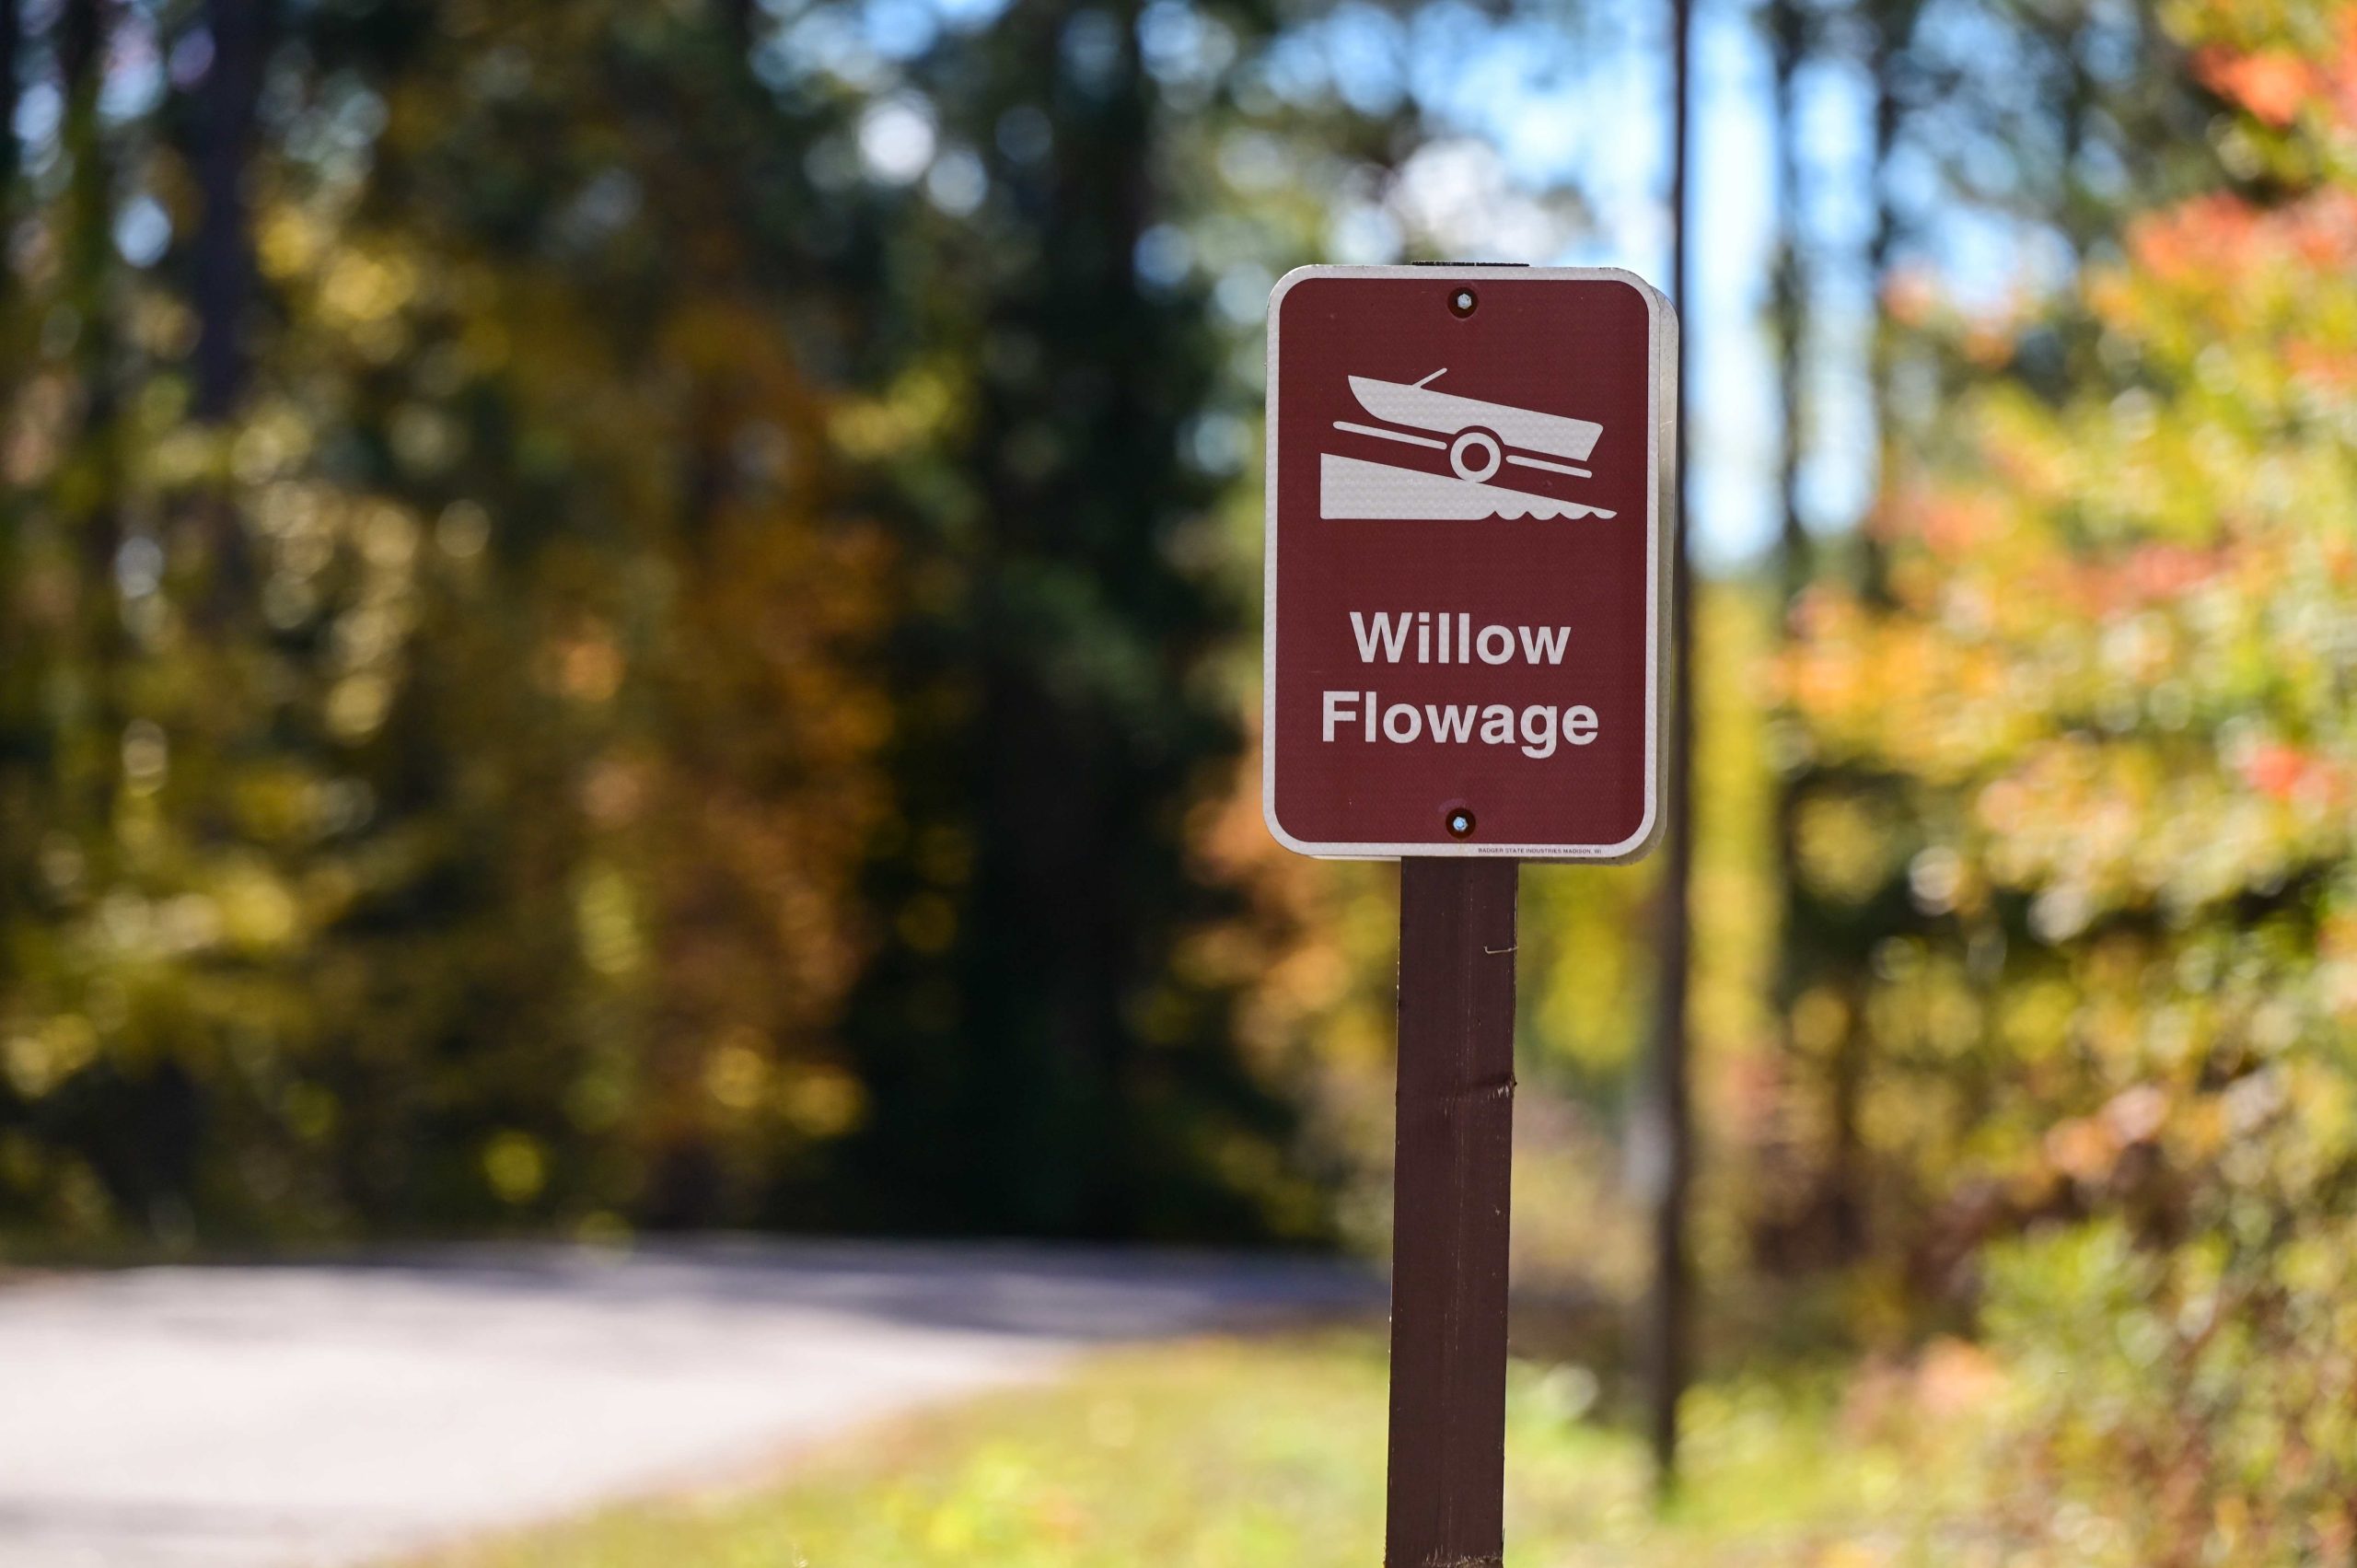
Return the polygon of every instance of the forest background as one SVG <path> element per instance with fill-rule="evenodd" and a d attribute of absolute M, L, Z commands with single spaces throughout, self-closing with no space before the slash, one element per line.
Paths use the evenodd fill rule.
<path fill-rule="evenodd" d="M 1271 280 L 1305 260 L 1610 260 L 1665 275 L 1667 13 L 1630 0 L 0 0 L 0 1244 L 15 1256 L 108 1256 L 427 1235 L 732 1227 L 1379 1245 L 1386 1221 L 1393 872 L 1293 860 L 1260 830 L 1254 784 L 1260 311 Z M 1693 1048 L 1704 1365 L 1772 1353 L 1853 1365 L 1965 1344 L 2011 1388 L 2007 1531 L 2061 1562 L 2345 1561 L 2357 1524 L 2357 9 L 2323 0 L 1707 0 L 1697 14 L 1694 377 L 1699 769 L 1691 986 L 1668 1000 Z M 1607 1322 L 1643 1288 L 1648 1121 L 1631 1109 L 1655 1006 L 1659 867 L 1526 872 L 1518 1265 L 1528 1294 Z"/>

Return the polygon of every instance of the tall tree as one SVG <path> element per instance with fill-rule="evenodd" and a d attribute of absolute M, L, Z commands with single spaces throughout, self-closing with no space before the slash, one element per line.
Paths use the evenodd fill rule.
<path fill-rule="evenodd" d="M 726 36 L 740 53 L 750 49 L 755 40 L 756 23 L 759 13 L 759 0 L 716 0 L 721 7 Z"/>
<path fill-rule="evenodd" d="M 0 186 L 12 193 L 20 161 L 19 142 L 13 129 L 21 93 L 19 75 L 23 41 L 22 0 L 0 0 L 0 110 L 7 116 L 1 123 L 11 128 L 9 135 L 0 136 Z"/>
<path fill-rule="evenodd" d="M 1810 427 L 1805 378 L 1811 328 L 1811 270 L 1807 230 L 1805 137 L 1801 99 L 1802 77 L 1815 44 L 1812 8 L 1807 0 L 1771 0 L 1763 13 L 1771 69 L 1776 159 L 1776 223 L 1770 292 L 1771 332 L 1775 350 L 1774 386 L 1781 424 L 1776 486 L 1778 527 L 1776 560 L 1777 589 L 1786 618 L 1811 576 L 1810 541 L 1802 514 L 1800 482 Z M 1789 828 L 1780 830 L 1780 864 L 1789 864 Z"/>
<path fill-rule="evenodd" d="M 1220 345 L 1199 287 L 1148 288 L 1135 265 L 1140 239 L 1172 207 L 1162 160 L 1169 115 L 1139 57 L 1138 5 L 1016 0 L 982 39 L 940 52 L 922 75 L 951 145 L 981 153 L 980 210 L 947 224 L 909 272 L 931 375 L 947 377 L 953 416 L 911 510 L 910 536 L 937 610 L 911 626 L 903 696 L 907 830 L 877 869 L 897 920 L 862 1023 L 881 1070 L 865 1179 L 888 1222 L 950 1214 L 969 1228 L 1086 1234 L 1230 1234 L 1263 1224 L 1266 1191 L 1283 1183 L 1282 1119 L 1234 1061 L 1226 996 L 1182 965 L 1188 934 L 1230 900 L 1190 864 L 1182 830 L 1189 807 L 1234 767 L 1239 742 L 1231 706 L 1208 676 L 1239 609 L 1184 552 L 1217 496 L 1216 482 L 1187 461 L 1184 439 L 1213 381 Z"/>
<path fill-rule="evenodd" d="M 195 163 L 203 209 L 193 244 L 192 296 L 199 324 L 192 412 L 204 423 L 219 423 L 233 412 L 246 381 L 245 334 L 255 281 L 248 168 L 275 14 L 275 0 L 208 0 L 204 13 L 212 56 L 201 93 L 199 148 Z"/>
<path fill-rule="evenodd" d="M 1695 621 L 1687 500 L 1687 413 L 1681 404 L 1676 440 L 1676 497 L 1671 524 L 1669 733 L 1666 738 L 1664 789 L 1666 836 L 1655 916 L 1656 994 L 1638 1135 L 1651 1207 L 1652 1273 L 1644 1337 L 1648 1433 L 1655 1464 L 1657 1488 L 1666 1495 L 1677 1485 L 1678 1409 L 1689 1375 L 1692 1278 L 1688 1235 L 1693 1136 L 1689 1077 L 1689 1015 L 1694 852 L 1693 830 Z M 1670 28 L 1672 293 L 1682 314 L 1691 310 L 1692 210 L 1689 200 L 1692 35 L 1692 0 L 1671 0 Z M 1691 316 L 1687 314 L 1679 334 L 1678 394 L 1685 398 Z"/>
<path fill-rule="evenodd" d="M 25 555 L 18 497 L 0 494 L 0 932 L 7 929 L 29 909 L 34 858 L 25 842 L 30 829 L 31 749 L 36 742 L 38 698 L 34 681 L 27 678 L 33 647 L 23 624 Z M 0 137 L 0 227 L 13 229 L 19 218 L 19 141 L 14 131 L 20 92 L 23 22 L 19 0 L 0 0 L 0 126 L 8 128 Z M 8 343 L 12 356 L 24 337 L 18 283 L 13 260 L 0 260 L 0 340 Z M 16 962 L 6 946 L 0 946 L 0 995 L 16 991 Z M 0 373 L 0 399 L 14 400 L 17 377 Z"/>
<path fill-rule="evenodd" d="M 1771 0 L 1763 17 L 1772 73 L 1778 201 L 1769 310 L 1780 428 L 1777 482 L 1779 525 L 1774 569 L 1779 643 L 1791 639 L 1800 601 L 1813 576 L 1810 543 L 1800 506 L 1800 477 L 1811 430 L 1806 381 L 1812 305 L 1800 97 L 1803 74 L 1815 43 L 1812 11 L 1802 0 Z M 1791 1018 L 1795 997 L 1793 926 L 1800 889 L 1797 766 L 1787 760 L 1774 778 L 1771 834 L 1775 885 L 1781 898 L 1778 965 L 1774 1004 L 1782 1025 L 1774 1069 L 1780 1091 L 1756 1151 L 1766 1164 L 1771 1192 L 1778 1178 L 1789 1178 L 1801 1152 L 1803 1119 L 1794 1097 L 1809 1077 L 1792 1040 Z M 1781 1252 L 1787 1214 L 1770 1214 L 1781 1195 L 1765 1198 L 1758 1220 L 1763 1253 Z"/>

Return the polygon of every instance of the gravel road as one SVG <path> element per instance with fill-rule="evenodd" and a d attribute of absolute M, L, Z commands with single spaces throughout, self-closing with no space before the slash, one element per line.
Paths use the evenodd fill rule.
<path fill-rule="evenodd" d="M 351 1264 L 170 1267 L 38 1279 L 0 1289 L 0 1563 L 14 1568 L 331 1568 L 564 1513 L 613 1497 L 713 1478 L 911 1406 L 1042 1375 L 1086 1347 L 1381 1304 L 1380 1289 L 1364 1272 L 1316 1260 L 1033 1248 L 702 1241 L 607 1251 L 556 1247 L 463 1249 Z"/>

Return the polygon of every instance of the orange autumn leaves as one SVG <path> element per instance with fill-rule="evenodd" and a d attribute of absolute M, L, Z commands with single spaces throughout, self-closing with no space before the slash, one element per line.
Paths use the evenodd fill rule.
<path fill-rule="evenodd" d="M 2309 117 L 2347 129 L 2357 128 L 2357 11 L 2338 5 L 2268 6 L 2209 0 L 2181 8 L 2189 25 L 2216 34 L 2219 40 L 2196 49 L 2195 68 L 2206 85 L 2265 124 L 2282 129 Z"/>
<path fill-rule="evenodd" d="M 1917 924 L 1886 949 L 1965 976 L 1983 1025 L 1908 1086 L 1925 1102 L 1959 1077 L 1979 1085 L 1951 1167 L 1912 1161 L 1974 1254 L 1980 1322 L 2016 1390 L 1992 1485 L 2010 1562 L 2270 1565 L 2344 1560 L 2357 1533 L 2357 1314 L 2347 1306 L 2357 1234 L 2348 1195 L 2357 1153 L 2357 6 L 2224 0 L 2167 13 L 2229 116 L 2212 130 L 2231 187 L 2143 216 L 2066 297 L 1940 339 L 1938 302 L 1910 297 L 1897 328 L 1966 367 L 2011 362 L 1990 343 L 2035 344 L 2046 360 L 2018 377 L 1967 372 L 1914 448 L 1899 444 L 1873 524 L 1886 568 L 1872 593 L 1828 580 L 1803 600 L 1778 678 L 1794 724 L 1820 761 L 1888 781 L 1904 815 Z M 1906 1065 L 1888 1042 L 1874 1071 L 1895 1078 Z"/>
<path fill-rule="evenodd" d="M 2272 209 L 2222 192 L 2150 216 L 2127 236 L 2126 260 L 2089 279 L 2084 299 L 2109 377 L 2060 406 L 2004 382 L 1969 393 L 1954 415 L 1971 436 L 1965 459 L 1921 461 L 1893 477 L 1875 521 L 1890 548 L 1888 610 L 1827 585 L 1804 601 L 1783 690 L 1823 750 L 1895 769 L 1960 796 L 1974 857 L 2000 883 L 2030 891 L 2065 888 L 2085 913 L 2158 903 L 2187 911 L 2351 852 L 2348 807 L 2357 791 L 2357 736 L 2344 715 L 2357 575 L 2357 189 L 2328 184 Z M 2311 69 L 2357 80 L 2357 52 Z"/>

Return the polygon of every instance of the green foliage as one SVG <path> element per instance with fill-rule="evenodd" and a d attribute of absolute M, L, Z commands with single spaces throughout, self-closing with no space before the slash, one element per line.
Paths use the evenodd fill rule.
<path fill-rule="evenodd" d="M 483 1228 L 773 1224 L 1225 1239 L 1382 1235 L 1395 907 L 1385 870 L 1301 864 L 1267 842 L 1249 760 L 1256 300 L 1344 211 L 1427 250 L 1382 182 L 1420 135 L 1413 99 L 1272 88 L 1295 10 L 1018 0 L 986 22 L 944 15 L 887 48 L 849 8 L 708 0 L 290 0 L 260 31 L 208 30 L 250 6 L 69 0 L 33 12 L 8 70 L 0 348 L 0 1234 L 54 1247 Z M 1842 1393 L 1712 1384 L 1690 1410 L 1697 1516 L 1648 1525 L 1633 1453 L 1516 1375 L 1526 1549 L 1689 1561 L 1746 1533 L 1766 1561 L 2294 1563 L 2349 1556 L 2357 1401 L 2357 41 L 2344 7 L 2269 0 L 1935 7 L 1895 2 L 1778 9 L 1786 75 L 1841 53 L 1865 66 L 1874 163 L 2051 234 L 2075 268 L 2057 295 L 1967 316 L 1910 268 L 1939 226 L 1887 190 L 1858 247 L 1883 304 L 1861 367 L 1876 411 L 1882 490 L 1858 539 L 1793 551 L 1778 592 L 1706 587 L 1694 1035 L 1707 1142 L 1700 1256 L 1741 1325 L 1782 1304 L 1745 1272 L 1829 1272 L 1832 1338 L 1873 1350 Z M 849 1562 L 1364 1559 L 1373 1518 L 1376 1365 L 1364 1353 L 1222 1351 L 1138 1362 L 1027 1406 L 1039 1433 L 909 1438 L 932 1472 L 855 1473 L 712 1520 L 600 1525 L 587 1561 L 645 1561 L 692 1527 L 719 1560 L 807 1540 Z M 1639 1271 L 1608 1145 L 1647 985 L 1648 873 L 1562 868 L 1527 874 L 1521 1055 L 1535 1107 L 1517 1208 L 1525 1283 L 1625 1293 Z M 1799 245 L 1780 297 L 1797 401 L 1811 253 Z M 1890 1347 L 1971 1326 L 2002 1366 L 1952 1344 L 1902 1369 Z M 1978 1391 L 1954 1434 L 1907 1429 L 1949 1384 Z M 1980 1504 L 1892 1495 L 1937 1465 Z M 13 112 L 33 80 L 56 87 L 55 116 Z"/>
<path fill-rule="evenodd" d="M 7 196 L 25 239 L 1 306 L 11 494 L 0 514 L 0 1227 L 49 1244 L 557 1225 L 818 1223 L 1201 1235 L 1319 1230 L 1320 1193 L 1287 1167 L 1283 1109 L 1231 1055 L 1226 978 L 1196 979 L 1178 951 L 1235 900 L 1181 846 L 1188 811 L 1233 765 L 1233 707 L 1202 667 L 1241 614 L 1187 554 L 1219 484 L 1181 459 L 1217 356 L 1198 294 L 1149 295 L 1130 265 L 1165 145 L 1164 117 L 1120 31 L 1100 71 L 1038 67 L 1096 14 L 1022 7 L 890 83 L 878 66 L 726 4 L 400 5 L 336 0 L 284 8 L 256 80 L 238 88 L 202 8 L 71 2 L 39 36 L 68 87 L 60 130 Z M 909 184 L 871 153 L 898 131 L 957 148 L 980 194 Z M 152 114 L 101 108 L 101 59 L 172 60 Z M 206 405 L 221 342 L 238 343 L 226 412 Z M 224 162 L 209 136 L 244 113 L 260 128 Z"/>
<path fill-rule="evenodd" d="M 53 281 L 117 346 L 39 360 L 18 389 L 18 524 L 8 563 L 17 721 L 5 796 L 13 877 L 0 1021 L 0 1214 L 59 1238 L 474 1225 L 616 1210 L 643 1218 L 747 1214 L 778 1175 L 854 1119 L 857 1087 L 818 1031 L 850 970 L 856 918 L 843 900 L 863 825 L 831 802 L 873 798 L 879 718 L 854 656 L 881 604 L 882 540 L 829 501 L 820 401 L 798 369 L 784 283 L 817 265 L 735 214 L 752 177 L 784 198 L 772 150 L 806 137 L 699 29 L 605 6 L 485 10 L 452 5 L 428 29 L 356 6 L 308 12 L 278 62 L 272 134 L 253 163 L 255 266 L 275 320 L 227 423 L 191 417 L 191 342 L 255 301 L 206 296 L 172 251 L 144 272 L 95 249 Z M 93 178 L 111 158 L 194 226 L 206 215 L 174 147 L 132 122 L 67 149 Z M 32 209 L 44 228 L 81 222 L 73 199 Z M 26 310 L 56 312 L 36 274 Z"/>
<path fill-rule="evenodd" d="M 644 1564 L 803 1564 L 809 1568 L 1062 1568 L 1145 1562 L 1196 1568 L 1359 1568 L 1381 1556 L 1385 1366 L 1378 1343 L 1355 1334 L 1263 1342 L 1210 1342 L 1108 1356 L 1052 1387 L 997 1396 L 958 1411 L 905 1421 L 799 1465 L 794 1478 L 745 1492 L 640 1504 L 568 1526 L 432 1558 L 446 1568 L 634 1568 Z M 1693 1500 L 1665 1518 L 1653 1508 L 1642 1445 L 1593 1417 L 1594 1379 L 1583 1367 L 1515 1363 L 1508 1384 L 1507 1563 L 1521 1568 L 1736 1562 L 1842 1568 L 1956 1562 L 1977 1534 L 1954 1489 L 1923 1479 L 1968 1473 L 1968 1447 L 1953 1420 L 1935 1431 L 1910 1392 L 1890 1391 L 1867 1429 L 1846 1433 L 1819 1390 L 1751 1383 L 1699 1388 L 1691 1400 Z"/>
<path fill-rule="evenodd" d="M 2351 1481 L 2357 1473 L 2357 1312 L 2351 1306 L 2357 1233 L 2345 1219 L 2307 1226 L 2296 1242 L 2256 1248 L 2219 1236 L 2161 1252 L 2141 1245 L 2119 1224 L 2098 1224 L 1999 1249 L 1991 1266 L 1991 1336 L 2018 1371 L 2022 1394 L 1991 1489 L 2031 1563 L 2138 1564 L 2208 1561 L 2281 1565 L 2339 1561 L 2351 1549 Z"/>
<path fill-rule="evenodd" d="M 865 1219 L 966 1229 L 1167 1237 L 1319 1228 L 1318 1202 L 1285 1162 L 1286 1111 L 1234 1059 L 1233 981 L 1178 960 L 1189 937 L 1241 908 L 1188 854 L 1188 811 L 1230 787 L 1239 748 L 1235 703 L 1216 664 L 1244 623 L 1211 545 L 1225 477 L 1190 459 L 1189 438 L 1215 386 L 1220 348 L 1200 285 L 1154 285 L 1135 263 L 1142 238 L 1174 210 L 1165 145 L 1179 116 L 1141 56 L 1138 6 L 1016 0 L 981 38 L 946 41 L 913 68 L 946 140 L 974 160 L 984 186 L 971 212 L 912 226 L 892 255 L 898 309 L 923 346 L 872 414 L 916 601 L 895 638 L 896 769 L 908 786 L 869 874 L 892 919 L 848 1025 L 872 1071 L 876 1113 L 854 1150 Z"/>
<path fill-rule="evenodd" d="M 2342 29 L 2314 56 L 2247 6 L 2179 7 L 2205 74 L 2242 105 L 2256 134 L 2307 127 L 2311 180 L 2268 202 L 2207 195 L 2131 224 L 2123 251 L 2052 319 L 1912 325 L 1991 371 L 1943 409 L 1956 439 L 1931 444 L 1891 481 L 1878 524 L 1888 574 L 1879 599 L 1823 586 L 1807 598 L 1786 684 L 1817 758 L 1886 783 L 1801 823 L 1801 872 L 1880 935 L 1849 992 L 1803 996 L 1795 1027 L 1861 1028 L 1872 1049 L 1860 1117 L 1879 1235 L 1919 1289 L 1982 1296 L 1994 1342 L 2020 1365 L 2026 1394 L 2000 1492 L 2027 1562 L 2146 1563 L 2335 1562 L 2350 1551 L 2357 1467 L 2347 1422 L 2353 1352 L 2345 1302 L 2357 1168 L 2357 1065 L 2345 953 L 2351 916 L 2348 641 L 2357 461 L 2349 366 L 2357 349 L 2351 187 L 2325 171 L 2345 139 L 2357 36 Z M 2086 365 L 2058 387 L 2034 363 L 2060 337 L 2092 344 Z M 1998 1249 L 1980 1276 L 1984 1242 L 2025 1232 L 2037 1239 Z M 1872 911 L 1862 900 L 1896 883 L 1905 903 Z"/>

